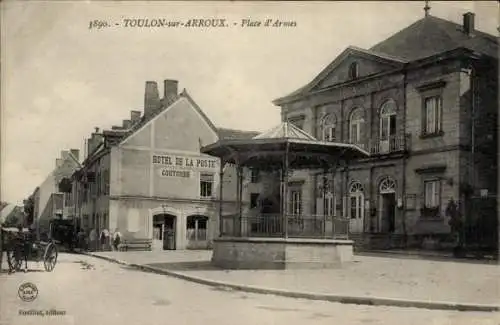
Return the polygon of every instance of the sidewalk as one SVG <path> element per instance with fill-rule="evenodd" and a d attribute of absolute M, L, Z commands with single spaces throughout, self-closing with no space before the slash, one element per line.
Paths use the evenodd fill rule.
<path fill-rule="evenodd" d="M 353 263 L 338 269 L 306 270 L 222 270 L 210 265 L 211 251 L 159 251 L 157 252 L 99 252 L 92 255 L 145 267 L 151 271 L 158 271 L 200 283 L 215 285 L 229 284 L 238 289 L 243 290 L 248 287 L 258 287 L 262 294 L 266 292 L 262 288 L 272 291 L 286 291 L 289 296 L 300 296 L 304 298 L 338 301 L 351 299 L 356 304 L 356 300 L 363 299 L 358 303 L 377 304 L 404 305 L 403 302 L 414 301 L 410 306 L 416 307 L 440 309 L 470 309 L 466 305 L 489 305 L 488 310 L 500 310 L 500 266 L 493 264 L 484 264 L 385 257 L 377 256 L 356 255 Z M 328 295 L 336 295 L 335 299 L 328 299 Z"/>

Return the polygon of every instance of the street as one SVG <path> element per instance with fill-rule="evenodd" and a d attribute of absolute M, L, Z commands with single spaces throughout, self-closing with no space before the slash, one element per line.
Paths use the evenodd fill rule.
<path fill-rule="evenodd" d="M 78 255 L 60 254 L 55 270 L 51 273 L 42 271 L 44 265 L 31 262 L 30 267 L 33 271 L 26 273 L 0 274 L 1 297 L 0 302 L 0 325 L 40 324 L 121 324 L 214 324 L 221 325 L 246 324 L 250 325 L 261 324 L 383 324 L 387 325 L 413 324 L 454 325 L 461 324 L 474 325 L 500 324 L 499 314 L 470 312 L 436 311 L 408 308 L 359 306 L 245 293 L 204 286 L 161 275 L 146 273 L 88 256 Z M 32 282 L 38 287 L 38 295 L 33 302 L 22 302 L 18 295 L 18 287 L 25 282 Z M 38 316 L 34 312 L 51 310 L 52 315 Z"/>

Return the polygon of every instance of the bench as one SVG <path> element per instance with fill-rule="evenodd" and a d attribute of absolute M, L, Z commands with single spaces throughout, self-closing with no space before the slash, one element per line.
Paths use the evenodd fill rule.
<path fill-rule="evenodd" d="M 138 250 L 142 250 L 146 249 L 147 250 L 151 250 L 151 246 L 152 244 L 150 240 L 122 240 L 118 247 L 119 251 L 123 251 L 134 250 L 134 249 Z"/>

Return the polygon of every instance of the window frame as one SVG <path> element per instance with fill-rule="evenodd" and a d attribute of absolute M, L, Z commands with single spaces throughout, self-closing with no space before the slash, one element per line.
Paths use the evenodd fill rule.
<path fill-rule="evenodd" d="M 300 188 L 292 188 L 289 193 L 290 197 L 290 208 L 288 212 L 288 214 L 296 216 L 298 216 L 302 215 L 303 210 L 302 197 L 302 189 Z M 298 195 L 298 201 L 296 198 Z"/>
<path fill-rule="evenodd" d="M 442 126 L 443 118 L 443 97 L 441 91 L 437 92 L 436 91 L 427 93 L 425 96 L 422 96 L 422 121 L 421 130 L 422 136 L 432 136 L 441 135 L 443 132 Z M 429 116 L 428 111 L 428 107 L 427 103 L 432 100 L 435 100 L 436 105 L 433 113 L 434 117 L 433 126 L 433 130 L 429 130 L 429 122 L 428 118 Z"/>
<path fill-rule="evenodd" d="M 208 199 L 213 198 L 214 194 L 215 175 L 214 173 L 204 172 L 200 172 L 199 175 L 199 197 L 202 199 Z M 207 183 L 211 184 L 210 185 L 210 191 L 209 195 L 204 195 L 204 189 L 206 189 L 203 185 Z M 211 177 L 211 181 L 207 181 L 203 180 L 203 176 L 209 176 Z"/>
<path fill-rule="evenodd" d="M 258 183 L 260 178 L 260 170 L 253 168 L 251 168 L 250 171 L 250 182 L 254 184 Z"/>
<path fill-rule="evenodd" d="M 332 113 L 327 113 L 321 120 L 321 137 L 323 141 L 328 142 L 334 142 L 336 138 L 336 127 L 337 121 L 336 116 Z"/>
<path fill-rule="evenodd" d="M 441 197 L 442 193 L 442 182 L 440 178 L 427 178 L 423 180 L 423 207 L 426 209 L 431 209 L 440 208 L 442 199 Z M 431 200 L 432 200 L 434 204 L 435 205 L 428 206 L 427 203 L 428 201 L 427 184 L 434 184 L 432 196 Z"/>
<path fill-rule="evenodd" d="M 361 129 L 364 124 L 363 109 L 359 107 L 353 108 L 349 116 L 349 142 L 353 144 L 360 144 L 362 143 L 361 138 L 362 132 L 361 134 Z M 355 125 L 357 126 L 356 131 L 356 141 L 353 140 L 353 126 Z M 359 117 L 353 118 L 354 114 L 359 112 Z"/>
<path fill-rule="evenodd" d="M 396 134 L 397 126 L 396 127 L 397 121 L 397 109 L 396 102 L 392 99 L 388 99 L 381 105 L 379 117 L 379 137 L 382 142 L 388 140 Z M 388 112 L 384 112 L 385 109 L 388 109 L 388 105 L 393 104 L 394 110 Z M 394 130 L 395 130 L 394 134 L 391 134 L 392 127 L 391 121 L 394 117 Z M 384 121 L 387 122 L 384 128 Z M 386 131 L 385 137 L 383 132 Z"/>
<path fill-rule="evenodd" d="M 353 181 L 349 187 L 348 202 L 348 213 L 349 219 L 362 219 L 364 215 L 365 211 L 364 202 L 365 198 L 364 189 L 363 185 L 358 181 Z M 354 198 L 355 205 L 354 210 L 356 215 L 352 216 L 353 208 L 352 203 Z"/>
<path fill-rule="evenodd" d="M 350 63 L 348 71 L 348 74 L 349 80 L 353 80 L 358 78 L 359 76 L 359 65 L 357 61 Z"/>

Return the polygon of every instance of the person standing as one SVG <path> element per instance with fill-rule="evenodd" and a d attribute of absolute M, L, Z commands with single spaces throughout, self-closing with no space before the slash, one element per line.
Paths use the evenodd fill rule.
<path fill-rule="evenodd" d="M 90 232 L 89 236 L 90 246 L 90 251 L 95 251 L 97 247 L 97 232 L 94 227 Z"/>

